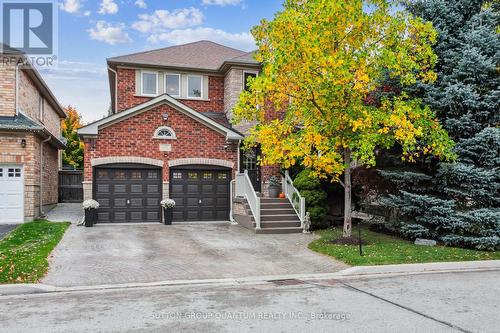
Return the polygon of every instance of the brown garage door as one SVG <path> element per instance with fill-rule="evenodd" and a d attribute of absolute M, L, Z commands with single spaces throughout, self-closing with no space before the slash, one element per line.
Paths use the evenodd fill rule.
<path fill-rule="evenodd" d="M 162 195 L 162 182 L 161 169 L 137 164 L 115 164 L 95 168 L 94 173 L 94 197 L 100 204 L 98 211 L 98 222 L 110 223 L 133 222 L 161 222 L 161 210 L 160 203 Z"/>
<path fill-rule="evenodd" d="M 212 168 L 205 166 L 192 166 L 180 168 L 172 169 L 170 173 L 170 197 L 176 201 L 176 206 L 173 212 L 173 218 L 174 222 L 190 221 L 225 221 L 229 219 L 229 199 L 230 177 L 230 170 L 223 168 Z"/>

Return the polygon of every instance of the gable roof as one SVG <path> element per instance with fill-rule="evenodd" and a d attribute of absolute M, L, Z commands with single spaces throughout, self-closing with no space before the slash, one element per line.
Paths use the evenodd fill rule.
<path fill-rule="evenodd" d="M 141 65 L 161 67 L 168 67 L 216 71 L 222 66 L 225 60 L 246 55 L 246 52 L 205 40 L 196 42 L 137 53 L 109 58 L 107 59 L 108 64 L 123 65 Z"/>
<path fill-rule="evenodd" d="M 54 109 L 57 114 L 62 118 L 66 118 L 67 116 L 63 108 L 46 83 L 37 69 L 31 65 L 30 61 L 26 57 L 25 53 L 4 43 L 0 43 L 0 55 L 3 54 L 17 57 L 22 59 L 17 62 L 21 64 L 20 69 L 24 71 L 27 75 L 33 82 L 39 91 L 47 100 Z"/>
<path fill-rule="evenodd" d="M 78 129 L 77 133 L 81 136 L 97 136 L 100 129 L 115 123 L 129 118 L 139 113 L 143 112 L 159 105 L 165 103 L 195 120 L 200 122 L 220 133 L 225 134 L 227 140 L 243 140 L 243 135 L 235 130 L 228 127 L 206 115 L 196 111 L 184 104 L 173 98 L 166 93 L 144 103 L 94 122 Z"/>

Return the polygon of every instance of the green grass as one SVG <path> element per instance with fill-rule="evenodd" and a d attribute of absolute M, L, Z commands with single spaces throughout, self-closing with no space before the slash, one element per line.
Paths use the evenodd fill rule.
<path fill-rule="evenodd" d="M 48 264 L 47 257 L 58 243 L 71 223 L 56 223 L 43 220 L 32 221 L 19 226 L 0 242 L 0 284 L 11 283 L 35 283 L 44 276 L 48 268 Z"/>
<path fill-rule="evenodd" d="M 333 257 L 350 265 L 362 266 L 363 265 L 375 265 L 434 262 L 459 261 L 486 260 L 496 260 L 500 259 L 500 251 L 494 252 L 486 252 L 468 249 L 440 246 L 431 247 L 414 245 L 413 242 L 408 241 L 392 236 L 378 233 L 371 231 L 366 228 L 362 228 L 362 239 L 368 244 L 363 246 L 364 256 L 359 255 L 359 245 L 338 245 L 329 243 L 330 240 L 342 237 L 342 228 L 338 228 L 322 230 L 315 232 L 320 238 L 310 243 L 309 248 L 314 251 Z M 357 229 L 353 229 L 353 236 L 358 236 Z"/>

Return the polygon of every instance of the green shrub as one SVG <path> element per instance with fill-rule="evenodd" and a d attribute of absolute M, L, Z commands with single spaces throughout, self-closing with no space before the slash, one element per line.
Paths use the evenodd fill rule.
<path fill-rule="evenodd" d="M 321 187 L 321 183 L 319 179 L 313 176 L 312 172 L 306 168 L 297 175 L 293 183 L 300 193 L 305 198 L 306 204 L 306 211 L 310 212 L 311 224 L 311 228 L 312 230 L 325 228 L 329 226 L 326 216 L 328 211 L 327 194 Z"/>
<path fill-rule="evenodd" d="M 306 170 L 301 171 L 296 177 L 293 182 L 294 186 L 300 191 L 305 190 L 315 190 L 320 189 L 320 180 L 312 175 L 312 171 L 308 169 L 304 169 Z"/>

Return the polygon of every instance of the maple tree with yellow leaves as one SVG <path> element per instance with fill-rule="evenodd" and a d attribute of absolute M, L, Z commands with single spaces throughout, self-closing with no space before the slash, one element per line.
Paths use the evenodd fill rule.
<path fill-rule="evenodd" d="M 394 9 L 390 0 L 357 0 L 343 1 L 321 0 L 285 0 L 283 11 L 277 13 L 272 21 L 263 20 L 252 31 L 258 47 L 255 58 L 263 64 L 261 74 L 249 82 L 250 90 L 242 93 L 234 111 L 236 122 L 243 120 L 257 121 L 245 143 L 249 145 L 259 144 L 262 152 L 262 164 L 279 164 L 286 169 L 299 162 L 305 167 L 311 169 L 317 177 L 338 181 L 345 187 L 344 237 L 351 237 L 351 170 L 353 163 L 374 166 L 376 149 L 389 148 L 398 143 L 402 148 L 403 158 L 410 161 L 423 154 L 429 154 L 448 160 L 455 158 L 452 152 L 453 143 L 437 120 L 434 113 L 419 100 L 411 98 L 403 93 L 391 98 L 384 99 L 375 105 L 366 102 L 366 97 L 380 86 L 385 76 L 396 79 L 403 85 L 411 85 L 418 81 L 431 83 L 437 78 L 433 70 L 436 59 L 431 47 L 436 40 L 436 33 L 431 24 Z M 270 110 L 280 110 L 285 114 L 279 119 L 270 119 L 265 115 Z"/>

